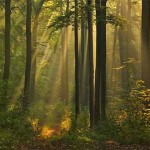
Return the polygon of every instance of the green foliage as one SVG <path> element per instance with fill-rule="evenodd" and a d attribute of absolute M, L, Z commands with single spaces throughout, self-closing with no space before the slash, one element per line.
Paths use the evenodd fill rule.
<path fill-rule="evenodd" d="M 7 150 L 11 149 L 14 150 L 15 149 L 16 141 L 15 137 L 12 132 L 11 130 L 5 129 L 0 129 L 0 134 L 1 132 L 0 137 L 0 150 Z"/>
<path fill-rule="evenodd" d="M 150 90 L 145 88 L 144 83 L 143 81 L 136 81 L 136 82 L 131 89 L 131 91 L 128 98 L 124 101 L 124 106 L 125 110 L 127 113 L 127 119 L 131 124 L 132 122 L 134 126 L 136 122 L 137 123 L 141 123 L 139 122 L 145 123 L 143 122 L 148 123 L 147 120 L 148 122 L 148 117 L 150 114 L 147 109 L 148 109 L 148 105 L 150 104 Z"/>
<path fill-rule="evenodd" d="M 106 23 L 109 23 L 116 26 L 119 26 L 124 29 L 125 28 L 127 23 L 127 19 L 125 17 L 121 16 L 118 15 L 118 16 L 115 15 L 110 13 L 110 14 L 107 15 L 106 19 Z"/>
<path fill-rule="evenodd" d="M 88 130 L 90 125 L 89 117 L 89 113 L 88 108 L 85 107 L 81 112 L 78 118 L 77 125 L 77 126 L 79 132 L 85 131 L 84 132 Z"/>
<path fill-rule="evenodd" d="M 124 105 L 123 105 L 125 117 L 123 122 L 121 123 L 123 134 L 124 132 L 124 140 L 126 140 L 129 142 L 148 142 L 150 139 L 150 113 L 148 109 L 148 105 L 150 102 L 150 93 L 149 89 L 146 89 L 143 81 L 136 81 L 136 82 L 131 89 L 131 91 L 129 95 L 124 101 Z"/>
<path fill-rule="evenodd" d="M 63 102 L 57 100 L 53 105 L 42 103 L 44 102 L 38 102 L 34 104 L 35 105 L 30 108 L 30 114 L 32 119 L 37 119 L 39 124 L 40 126 L 41 124 L 41 126 L 45 124 L 46 125 L 50 127 L 55 127 L 59 125 L 61 121 L 65 114 L 64 115 L 65 107 L 63 104 Z"/>
<path fill-rule="evenodd" d="M 117 102 L 116 102 L 118 107 L 116 112 L 115 114 L 113 110 L 111 107 L 111 112 L 107 113 L 109 114 L 108 119 L 108 123 L 107 121 L 101 124 L 100 123 L 99 129 L 98 127 L 100 133 L 104 135 L 108 135 L 105 137 L 113 138 L 123 143 L 145 143 L 147 144 L 150 139 L 150 113 L 148 107 L 149 109 L 150 97 L 150 90 L 145 87 L 143 81 L 135 81 L 131 86 L 131 91 L 132 92 L 123 94 L 124 96 L 120 99 L 119 106 L 118 105 L 119 98 Z"/>
<path fill-rule="evenodd" d="M 21 112 L 19 108 L 13 108 L 15 109 L 5 110 L 6 111 L 2 110 L 0 112 L 0 133 L 1 131 L 0 138 L 0 149 L 5 150 L 13 149 L 15 150 L 17 146 L 19 146 L 23 144 L 31 142 L 35 134 L 34 132 L 31 124 L 27 117 L 27 113 L 26 115 Z"/>
<path fill-rule="evenodd" d="M 10 97 L 11 93 L 10 95 L 10 89 L 14 88 L 13 87 L 12 82 L 9 80 L 5 80 L 7 81 L 0 80 L 0 110 L 5 109 L 7 107 Z"/>
<path fill-rule="evenodd" d="M 48 28 L 52 28 L 52 27 L 56 29 L 57 30 L 63 27 L 66 27 L 73 24 L 74 18 L 73 20 L 74 16 L 74 11 L 69 11 L 67 12 L 63 15 L 55 17 L 55 18 L 51 24 L 50 24 Z"/>

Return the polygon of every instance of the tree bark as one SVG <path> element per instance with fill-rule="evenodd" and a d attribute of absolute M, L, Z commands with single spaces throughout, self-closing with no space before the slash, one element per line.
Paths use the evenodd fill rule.
<path fill-rule="evenodd" d="M 101 0 L 103 1 L 97 0 L 95 1 L 96 7 L 96 66 L 95 83 L 95 115 L 94 120 L 95 118 L 95 124 L 101 120 L 105 118 L 106 112 L 105 113 L 106 105 L 106 0 Z"/>
<path fill-rule="evenodd" d="M 87 34 L 86 23 L 85 19 L 85 15 L 84 8 L 85 4 L 84 0 L 81 0 L 81 40 L 80 47 L 81 45 L 80 50 L 80 100 L 83 107 L 88 106 L 88 92 L 86 91 L 87 85 L 86 85 L 87 80 L 86 80 L 88 73 L 87 63 L 86 63 L 88 58 L 87 55 L 87 40 L 86 42 Z"/>
<path fill-rule="evenodd" d="M 94 123 L 97 124 L 100 119 L 100 70 L 101 68 L 100 69 L 101 61 L 101 40 L 100 42 L 101 38 L 101 27 L 100 18 L 101 20 L 100 16 L 101 18 L 100 4 L 100 0 L 95 0 L 96 14 L 96 63 L 95 78 L 95 108 L 94 119 Z"/>
<path fill-rule="evenodd" d="M 142 50 L 141 48 L 142 56 L 142 80 L 144 81 L 147 88 L 150 88 L 150 1 L 148 0 L 142 0 Z"/>
<path fill-rule="evenodd" d="M 37 49 L 37 45 L 38 27 L 39 16 L 43 5 L 45 1 L 46 0 L 41 0 L 38 5 L 36 9 L 33 21 L 32 36 L 32 49 L 31 58 L 32 56 L 31 60 L 32 58 L 31 71 L 31 81 L 30 92 L 31 90 L 30 94 L 30 98 L 33 103 L 35 96 L 35 85 L 36 69 L 36 65 Z"/>
<path fill-rule="evenodd" d="M 61 59 L 62 59 L 61 68 L 62 66 L 61 71 L 61 98 L 62 102 L 66 105 L 68 104 L 68 54 L 67 50 L 68 36 L 68 27 L 64 27 L 62 30 L 61 43 L 61 52 L 62 50 L 61 56 L 62 54 Z M 66 14 L 69 10 L 69 0 L 66 0 Z"/>
<path fill-rule="evenodd" d="M 114 31 L 114 38 L 113 43 L 113 47 L 112 51 L 113 49 L 112 54 L 112 61 L 111 74 L 110 72 L 111 77 L 110 82 L 110 86 L 113 87 L 113 81 L 116 81 L 114 79 L 116 74 L 116 70 L 115 72 L 114 67 L 116 67 L 116 60 L 115 56 L 116 50 L 116 46 L 118 34 L 118 28 L 119 27 L 115 26 Z M 116 15 L 120 14 L 119 13 L 119 10 L 120 0 L 117 1 L 117 6 Z"/>
<path fill-rule="evenodd" d="M 67 48 L 67 44 L 68 28 L 66 27 L 62 29 L 62 35 L 61 44 L 62 56 L 61 60 L 62 58 L 62 62 L 61 66 L 62 64 L 61 73 L 61 98 L 62 102 L 66 105 L 68 104 L 68 63 L 67 59 L 68 60 Z"/>
<path fill-rule="evenodd" d="M 122 29 L 121 28 L 120 26 L 119 33 L 119 38 L 120 54 L 120 60 L 122 68 L 121 71 L 121 81 L 122 87 L 125 91 L 127 89 L 127 85 L 126 87 L 128 80 L 128 72 L 127 63 L 129 55 L 128 52 L 128 45 L 127 40 L 128 42 L 127 37 L 127 31 Z M 127 11 L 125 5 L 126 3 L 123 1 L 121 1 L 120 12 L 122 16 L 127 17 Z"/>
<path fill-rule="evenodd" d="M 74 32 L 75 44 L 75 111 L 76 119 L 77 119 L 80 112 L 80 108 L 79 97 L 79 61 L 78 57 L 79 59 L 78 52 L 78 0 L 75 0 L 75 22 L 74 26 L 75 26 Z"/>
<path fill-rule="evenodd" d="M 100 82 L 100 95 L 101 93 L 100 100 L 101 100 L 100 107 L 100 116 L 101 118 L 99 119 L 103 120 L 106 116 L 106 4 L 107 0 L 101 0 L 102 11 L 101 14 L 102 15 L 101 18 L 102 18 L 101 25 L 101 40 L 100 38 L 101 44 L 101 64 L 100 66 L 101 70 L 100 74 L 101 72 L 100 79 L 101 77 Z"/>
<path fill-rule="evenodd" d="M 5 59 L 4 66 L 3 81 L 3 86 L 4 84 L 3 91 L 4 89 L 3 93 L 3 97 L 7 97 L 8 83 L 10 71 L 10 32 L 11 20 L 10 22 L 11 12 L 10 6 L 11 4 L 11 0 L 5 0 Z"/>
<path fill-rule="evenodd" d="M 32 5 L 31 0 L 27 0 L 27 9 L 26 24 L 26 61 L 25 76 L 24 91 L 23 109 L 25 109 L 25 111 L 28 107 L 30 100 L 30 83 L 31 67 L 31 54 L 32 50 L 31 37 L 31 15 Z"/>
<path fill-rule="evenodd" d="M 92 8 L 92 0 L 87 0 L 87 4 L 88 8 L 87 14 L 88 30 L 88 47 L 89 63 L 89 101 L 90 117 L 90 126 L 92 129 L 94 122 L 94 102 L 93 98 L 94 92 L 94 81 L 93 83 L 94 74 L 93 59 L 93 24 L 92 11 L 91 6 Z"/>

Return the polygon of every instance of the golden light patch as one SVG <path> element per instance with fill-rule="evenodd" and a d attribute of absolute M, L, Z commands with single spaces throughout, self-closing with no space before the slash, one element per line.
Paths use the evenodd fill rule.
<path fill-rule="evenodd" d="M 42 138 L 46 138 L 51 137 L 55 134 L 56 130 L 51 128 L 49 128 L 46 126 L 42 127 L 42 129 L 40 135 Z"/>
<path fill-rule="evenodd" d="M 71 119 L 69 118 L 67 118 L 61 122 L 60 128 L 63 130 L 68 131 L 70 129 L 71 125 Z"/>

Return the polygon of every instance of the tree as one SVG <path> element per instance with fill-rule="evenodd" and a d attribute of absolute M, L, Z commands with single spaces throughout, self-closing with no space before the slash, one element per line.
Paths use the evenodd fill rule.
<path fill-rule="evenodd" d="M 37 35 L 38 30 L 38 26 L 39 16 L 43 5 L 45 1 L 46 0 L 41 0 L 37 5 L 35 8 L 35 12 L 33 20 L 32 36 L 32 46 L 31 61 L 32 59 L 31 68 L 31 78 L 30 95 L 31 100 L 34 101 L 35 93 L 35 83 L 36 69 L 36 65 L 37 49 L 37 39 L 38 33 Z"/>
<path fill-rule="evenodd" d="M 95 0 L 96 14 L 96 66 L 95 81 L 95 111 L 94 115 L 95 123 L 99 121 L 100 119 L 100 67 L 101 61 L 100 63 L 101 59 L 100 61 L 101 53 L 101 44 L 100 40 L 101 38 L 101 34 L 98 33 L 101 33 L 101 29 L 100 18 L 101 14 L 100 7 L 100 0 Z"/>
<path fill-rule="evenodd" d="M 116 60 L 115 56 L 116 52 L 116 48 L 118 35 L 118 28 L 116 25 L 114 28 L 114 35 L 113 39 L 114 37 L 113 41 L 112 56 L 112 64 L 110 76 L 111 76 L 110 79 L 110 85 L 112 88 L 114 84 L 113 83 L 116 73 L 116 70 L 115 72 L 114 67 L 116 67 Z M 120 0 L 118 0 L 116 6 L 117 10 L 116 11 L 116 15 L 120 14 L 119 13 L 119 10 Z"/>
<path fill-rule="evenodd" d="M 139 65 L 136 64 L 138 63 L 133 63 L 133 61 L 139 62 L 137 61 L 140 59 L 138 55 L 138 48 L 137 44 L 134 44 L 134 43 L 136 40 L 136 36 L 134 34 L 133 25 L 135 25 L 136 19 L 134 19 L 136 15 L 136 13 L 134 16 L 132 12 L 134 12 L 133 9 L 134 5 L 131 0 L 128 0 L 127 15 L 127 21 L 128 19 L 127 26 L 127 43 L 128 59 L 127 67 L 128 71 L 128 76 L 129 80 L 128 82 L 132 81 L 133 79 L 135 80 L 139 80 L 140 78 L 140 74 L 139 76 L 138 70 L 140 69 Z M 129 83 L 128 88 L 129 93 L 131 89 L 130 84 Z M 131 60 L 131 64 L 130 62 Z"/>
<path fill-rule="evenodd" d="M 83 0 L 81 0 L 81 22 L 80 20 L 81 24 L 81 29 L 80 36 L 81 34 L 80 43 L 80 56 L 79 54 L 80 58 L 80 99 L 82 106 L 88 106 L 88 102 L 89 98 L 88 94 L 89 92 L 88 93 L 89 82 L 87 82 L 89 73 L 88 70 L 88 61 L 87 44 L 87 25 L 85 9 L 85 1 Z"/>
<path fill-rule="evenodd" d="M 142 80 L 144 81 L 147 88 L 150 88 L 150 78 L 149 80 L 150 76 L 150 1 L 148 0 L 142 0 L 142 50 L 141 48 L 142 56 Z"/>
<path fill-rule="evenodd" d="M 24 91 L 23 107 L 25 109 L 27 109 L 28 106 L 30 101 L 30 83 L 31 67 L 31 54 L 32 50 L 31 37 L 31 16 L 32 4 L 30 0 L 27 0 L 27 8 L 26 23 L 26 61 L 25 76 Z"/>
<path fill-rule="evenodd" d="M 3 89 L 4 91 L 3 96 L 6 97 L 7 97 L 7 89 L 10 71 L 10 32 L 11 20 L 10 22 L 11 12 L 10 6 L 11 4 L 11 0 L 5 0 L 5 57 L 4 70 L 3 77 L 4 89 Z"/>
<path fill-rule="evenodd" d="M 100 64 L 101 70 L 101 79 L 100 84 L 101 82 L 101 88 L 100 86 L 101 92 L 100 91 L 101 95 L 101 119 L 105 118 L 106 112 L 106 4 L 107 0 L 101 0 L 102 14 L 101 12 L 102 17 L 101 28 L 101 41 L 100 39 L 101 43 L 101 66 Z"/>
<path fill-rule="evenodd" d="M 94 92 L 94 84 L 93 80 L 94 74 L 93 59 L 93 26 L 92 11 L 92 0 L 87 0 L 87 7 L 88 5 L 87 15 L 88 31 L 88 47 L 89 63 L 89 101 L 90 117 L 90 126 L 92 129 L 94 122 L 93 118 L 94 116 L 94 99 L 93 101 L 94 94 L 93 96 Z"/>
<path fill-rule="evenodd" d="M 127 86 L 125 86 L 128 81 L 127 82 L 128 76 L 128 71 L 125 65 L 128 59 L 127 39 L 127 34 L 126 30 L 123 30 L 120 26 L 119 33 L 119 38 L 120 54 L 120 59 L 122 68 L 121 71 L 121 78 L 122 86 L 125 91 L 126 87 Z M 126 17 L 127 16 L 126 11 L 126 7 L 124 7 L 124 3 L 127 3 L 123 1 L 121 1 L 120 7 L 121 11 L 120 9 L 121 12 L 120 12 L 122 16 Z"/>
<path fill-rule="evenodd" d="M 105 118 L 106 99 L 106 0 L 99 1 L 101 0 L 97 0 L 95 1 L 96 7 L 96 66 L 95 83 L 95 111 L 94 116 L 95 114 L 94 120 L 95 118 L 95 123 L 96 123 L 101 119 Z"/>
<path fill-rule="evenodd" d="M 79 97 L 79 61 L 78 57 L 79 59 L 78 52 L 78 2 L 79 1 L 75 0 L 75 15 L 74 28 L 74 32 L 75 46 L 74 51 L 75 49 L 75 108 L 76 120 L 80 112 L 80 108 Z"/>
<path fill-rule="evenodd" d="M 61 66 L 61 99 L 63 103 L 64 101 L 64 104 L 68 104 L 68 54 L 67 50 L 68 36 L 68 27 L 64 27 L 62 30 L 61 41 L 61 52 L 62 56 L 61 57 L 62 60 L 61 63 L 62 61 Z M 67 3 L 66 6 L 66 13 L 68 13 L 69 9 L 69 0 L 67 0 L 66 3 Z"/>

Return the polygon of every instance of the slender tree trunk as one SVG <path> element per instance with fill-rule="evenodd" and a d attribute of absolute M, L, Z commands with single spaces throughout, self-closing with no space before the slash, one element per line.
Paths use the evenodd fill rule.
<path fill-rule="evenodd" d="M 31 79 L 30 92 L 31 90 L 30 94 L 30 98 L 32 102 L 34 101 L 35 93 L 35 83 L 36 69 L 36 62 L 37 48 L 36 50 L 37 44 L 36 45 L 37 41 L 37 37 L 38 23 L 38 16 L 35 16 L 33 25 L 32 34 L 33 32 L 32 39 L 32 51 L 31 55 L 32 59 L 31 69 L 32 67 L 31 72 Z"/>
<path fill-rule="evenodd" d="M 128 49 L 126 48 L 128 48 L 127 44 L 128 46 L 127 41 L 127 31 L 120 28 L 119 31 L 119 38 L 120 54 L 120 59 L 122 68 L 121 73 L 121 83 L 124 90 L 128 89 L 127 88 L 128 76 L 127 64 L 128 58 Z M 126 2 L 122 1 L 121 0 L 121 5 L 120 7 L 121 11 L 121 15 L 125 17 L 127 17 L 127 13 L 126 9 L 125 4 L 127 4 Z"/>
<path fill-rule="evenodd" d="M 25 76 L 24 91 L 23 109 L 25 109 L 26 110 L 29 104 L 30 100 L 30 83 L 31 67 L 31 54 L 32 50 L 31 37 L 31 13 L 32 5 L 31 0 L 27 0 L 27 9 L 26 24 L 26 61 Z"/>
<path fill-rule="evenodd" d="M 78 52 L 78 0 L 75 0 L 75 27 L 74 31 L 75 43 L 75 110 L 76 118 L 77 120 L 80 111 L 79 96 L 79 61 L 78 57 L 79 59 Z"/>
<path fill-rule="evenodd" d="M 116 47 L 117 37 L 118 29 L 119 28 L 115 27 L 114 32 L 114 37 L 113 46 L 112 59 L 112 64 L 111 72 L 110 75 L 111 73 L 110 85 L 112 88 L 113 84 L 114 81 L 116 80 L 114 79 L 116 74 L 114 68 L 116 65 L 116 60 L 115 62 L 116 57 L 115 59 Z"/>
<path fill-rule="evenodd" d="M 81 13 L 81 64 L 82 68 L 81 66 L 82 69 L 84 64 L 84 60 L 85 46 L 85 19 L 83 7 L 84 7 L 84 2 L 85 1 L 81 0 L 81 8 L 82 6 Z"/>
<path fill-rule="evenodd" d="M 144 81 L 147 88 L 150 88 L 150 1 L 148 0 L 142 0 L 142 51 L 141 49 L 142 55 L 142 80 Z"/>
<path fill-rule="evenodd" d="M 101 62 L 100 67 L 101 69 L 100 74 L 101 72 L 100 79 L 100 95 L 101 93 L 100 99 L 101 101 L 100 106 L 101 106 L 100 110 L 100 114 L 102 121 L 105 118 L 106 114 L 106 1 L 108 0 L 101 0 L 102 11 L 101 14 L 102 15 L 101 18 L 102 18 L 101 25 L 101 33 L 100 31 L 101 37 L 100 36 L 101 46 Z"/>
<path fill-rule="evenodd" d="M 131 25 L 131 0 L 128 0 L 128 9 L 127 16 L 128 20 L 128 24 L 127 28 L 128 26 L 127 31 L 127 47 L 129 54 L 130 57 L 131 55 L 131 47 L 130 49 L 131 45 L 130 47 L 131 43 L 130 45 L 131 41 L 131 32 L 132 34 Z"/>
<path fill-rule="evenodd" d="M 35 83 L 36 69 L 36 65 L 37 49 L 37 39 L 38 33 L 37 35 L 38 30 L 38 26 L 39 16 L 43 5 L 45 1 L 46 0 L 41 0 L 38 5 L 36 9 L 35 14 L 33 21 L 32 36 L 32 49 L 31 58 L 32 56 L 31 60 L 32 58 L 31 71 L 31 79 L 30 92 L 31 90 L 30 94 L 30 98 L 33 103 L 35 96 Z"/>
<path fill-rule="evenodd" d="M 134 24 L 134 19 L 132 17 L 132 1 L 130 0 L 128 0 L 127 18 L 128 18 L 127 34 L 127 45 L 128 55 L 129 59 L 132 59 L 136 61 L 139 61 L 138 50 L 138 46 L 133 44 L 132 41 L 136 41 L 136 39 L 133 32 L 132 28 L 132 24 Z M 128 75 L 129 81 L 135 80 L 139 80 L 140 78 L 139 69 L 140 71 L 140 65 L 135 63 L 128 63 Z M 129 87 L 128 89 L 130 90 L 130 86 L 127 87 Z"/>
<path fill-rule="evenodd" d="M 100 19 L 101 15 L 100 4 L 100 0 L 95 0 L 96 14 L 96 64 L 95 79 L 95 108 L 94 119 L 95 125 L 100 119 L 100 71 L 101 67 L 100 69 L 101 59 L 101 40 L 100 42 L 101 36 L 101 25 L 100 21 L 101 17 Z"/>
<path fill-rule="evenodd" d="M 93 120 L 94 114 L 94 101 L 93 99 L 94 95 L 93 97 L 94 93 L 94 85 L 93 81 L 94 75 L 93 58 L 93 27 L 92 10 L 91 8 L 92 4 L 92 0 L 87 0 L 87 4 L 89 9 L 88 8 L 87 14 L 88 30 L 88 47 L 89 63 L 89 101 L 90 117 L 90 126 L 92 129 L 94 122 L 94 118 Z"/>
<path fill-rule="evenodd" d="M 86 98 L 85 92 L 86 90 L 86 78 L 85 80 L 86 76 L 85 78 L 86 74 L 87 76 L 86 72 L 87 74 L 86 70 L 87 71 L 86 65 L 87 65 L 85 62 L 87 58 L 87 57 L 86 53 L 87 55 L 86 47 L 87 49 L 86 44 L 87 44 L 86 41 L 86 33 L 85 20 L 84 5 L 85 5 L 84 0 L 81 0 L 81 43 L 80 58 L 80 98 L 82 105 L 83 106 L 87 106 L 88 102 Z"/>
<path fill-rule="evenodd" d="M 95 83 L 95 119 L 95 123 L 96 123 L 101 120 L 99 119 L 103 119 L 105 118 L 106 98 L 106 0 L 97 0 L 95 1 L 96 7 L 96 66 Z M 101 5 L 101 9 L 100 7 Z"/>
<path fill-rule="evenodd" d="M 62 61 L 61 76 L 61 99 L 64 103 L 66 106 L 68 103 L 68 54 L 67 50 L 68 36 L 68 27 L 64 27 L 62 30 L 61 44 L 62 58 L 61 56 Z M 66 6 L 67 4 L 66 10 L 66 14 L 69 10 L 69 0 L 66 0 Z"/>
<path fill-rule="evenodd" d="M 116 81 L 114 79 L 116 74 L 114 68 L 115 66 L 116 68 L 116 61 L 114 60 L 116 60 L 115 56 L 116 50 L 116 46 L 118 34 L 118 27 L 116 26 L 115 25 L 114 34 L 113 48 L 112 57 L 112 63 L 111 74 L 110 72 L 111 76 L 110 83 L 111 88 L 113 85 L 113 81 Z M 119 10 L 120 0 L 117 1 L 117 6 L 116 15 L 120 14 L 119 13 Z"/>
<path fill-rule="evenodd" d="M 68 33 L 67 35 L 68 31 L 68 28 L 66 27 L 62 29 L 62 37 L 61 44 L 62 50 L 61 48 L 62 52 L 62 56 L 61 60 L 62 58 L 62 62 L 61 66 L 62 64 L 61 73 L 61 98 L 65 105 L 66 104 L 67 106 L 68 102 L 68 63 L 67 58 L 68 60 L 67 54 L 68 56 L 67 49 L 67 39 Z"/>
<path fill-rule="evenodd" d="M 10 32 L 11 20 L 10 22 L 11 12 L 10 6 L 11 4 L 11 0 L 5 0 L 5 61 L 4 66 L 3 81 L 4 86 L 3 88 L 4 92 L 3 90 L 4 94 L 3 92 L 3 97 L 7 97 L 8 83 L 10 71 Z"/>
<path fill-rule="evenodd" d="M 87 106 L 88 108 L 89 96 L 89 58 L 88 43 L 88 32 L 86 27 L 85 29 L 85 44 L 84 49 L 85 47 L 84 51 L 84 55 L 83 70 L 83 101 L 82 99 L 83 103 L 83 106 Z"/>

